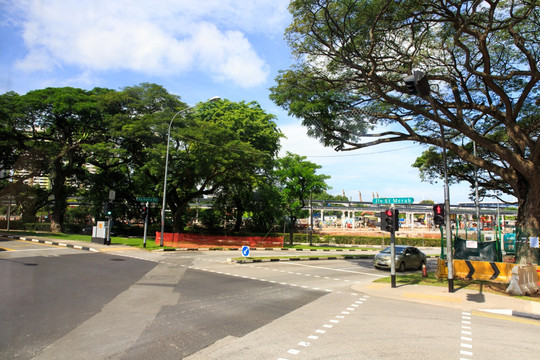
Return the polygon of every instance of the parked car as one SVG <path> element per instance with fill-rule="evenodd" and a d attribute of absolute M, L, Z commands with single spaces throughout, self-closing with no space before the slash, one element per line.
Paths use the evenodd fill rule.
<path fill-rule="evenodd" d="M 402 272 L 408 269 L 421 269 L 426 263 L 426 255 L 421 251 L 415 247 L 409 246 L 405 246 L 395 245 L 395 268 Z M 375 268 L 384 269 L 391 269 L 391 248 L 387 247 L 374 257 L 373 262 Z"/>

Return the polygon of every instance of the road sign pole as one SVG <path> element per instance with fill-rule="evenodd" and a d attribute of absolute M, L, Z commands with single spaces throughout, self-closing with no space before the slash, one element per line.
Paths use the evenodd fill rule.
<path fill-rule="evenodd" d="M 395 258 L 395 230 L 393 227 L 390 232 L 390 238 L 391 258 L 391 287 L 394 288 L 396 287 L 396 279 Z M 394 211 L 394 206 L 392 206 L 392 210 Z"/>
<path fill-rule="evenodd" d="M 145 215 L 144 228 L 143 243 L 143 247 L 146 248 L 147 233 L 147 229 L 149 213 L 149 202 L 146 202 L 146 208 L 147 210 Z"/>

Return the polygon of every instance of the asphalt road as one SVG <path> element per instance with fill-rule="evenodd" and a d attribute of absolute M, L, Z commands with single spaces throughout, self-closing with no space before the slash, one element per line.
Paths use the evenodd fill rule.
<path fill-rule="evenodd" d="M 357 285 L 368 284 L 390 272 L 373 269 L 370 260 L 345 260 L 230 264 L 227 258 L 240 256 L 239 252 L 189 252 L 155 253 L 116 247 L 103 254 L 18 241 L 0 242 L 8 251 L 0 252 L 0 359 L 188 359 L 192 360 L 225 359 L 420 359 L 483 359 L 536 358 L 538 354 L 537 338 L 540 322 L 522 321 L 405 301 L 372 297 L 354 290 Z"/>

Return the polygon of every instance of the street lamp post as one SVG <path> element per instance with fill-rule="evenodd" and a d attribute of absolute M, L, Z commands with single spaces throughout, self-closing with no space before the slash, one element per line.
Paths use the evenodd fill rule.
<path fill-rule="evenodd" d="M 444 127 L 439 116 L 435 102 L 430 93 L 430 89 L 428 81 L 423 71 L 414 70 L 412 75 L 408 75 L 403 79 L 407 87 L 410 94 L 419 96 L 425 99 L 427 98 L 438 120 L 442 139 L 442 145 L 444 169 L 444 203 L 445 211 L 446 237 L 448 273 L 448 284 L 449 292 L 454 292 L 452 252 L 451 226 L 450 219 L 450 196 L 449 189 L 447 165 L 446 142 L 444 130 Z"/>
<path fill-rule="evenodd" d="M 170 139 L 171 129 L 174 119 L 179 115 L 186 112 L 195 106 L 191 106 L 181 110 L 176 113 L 172 118 L 169 124 L 167 135 L 167 143 L 165 163 L 164 180 L 162 201 L 161 222 L 160 244 L 161 248 L 164 244 L 164 235 L 165 219 L 166 197 L 167 186 L 168 164 L 170 144 Z M 211 102 L 219 100 L 221 98 L 218 96 L 214 96 L 205 102 Z"/>

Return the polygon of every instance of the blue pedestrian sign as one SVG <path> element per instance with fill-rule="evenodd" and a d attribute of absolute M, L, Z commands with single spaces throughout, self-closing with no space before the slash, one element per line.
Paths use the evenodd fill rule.
<path fill-rule="evenodd" d="M 249 246 L 243 246 L 241 250 L 244 257 L 248 257 L 250 252 L 250 250 Z"/>

